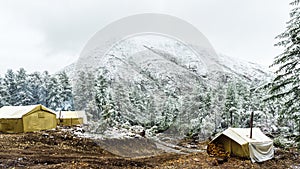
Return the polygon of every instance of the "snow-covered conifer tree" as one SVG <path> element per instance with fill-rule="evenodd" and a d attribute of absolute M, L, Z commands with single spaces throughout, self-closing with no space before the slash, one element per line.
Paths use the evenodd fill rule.
<path fill-rule="evenodd" d="M 28 78 L 28 87 L 32 95 L 31 105 L 32 104 L 43 104 L 42 92 L 43 88 L 43 83 L 46 83 L 41 80 L 43 80 L 40 73 L 39 72 L 35 72 L 33 73 L 28 75 L 27 80 Z"/>
<path fill-rule="evenodd" d="M 95 78 L 93 74 L 91 72 L 87 72 L 82 71 L 78 72 L 78 76 L 76 81 L 76 85 L 74 87 L 74 91 L 73 89 L 74 95 L 74 105 L 75 109 L 79 110 L 83 110 L 87 108 L 89 103 L 93 100 L 94 100 L 94 82 Z"/>
<path fill-rule="evenodd" d="M 48 85 L 49 92 L 47 96 L 47 103 L 48 107 L 54 110 L 58 110 L 59 108 L 61 111 L 63 104 L 62 106 L 60 95 L 61 90 L 60 92 L 60 90 L 59 83 L 56 77 L 51 77 L 49 83 L 49 87 Z"/>
<path fill-rule="evenodd" d="M 0 107 L 9 105 L 9 94 L 7 88 L 7 86 L 5 86 L 4 81 L 4 79 L 0 78 Z"/>
<path fill-rule="evenodd" d="M 16 76 L 12 69 L 8 69 L 5 75 L 4 81 L 4 85 L 6 86 L 9 97 L 8 101 L 9 105 L 15 105 L 17 101 L 16 94 L 17 85 L 16 84 Z"/>
<path fill-rule="evenodd" d="M 237 101 L 235 88 L 235 84 L 231 83 L 227 85 L 225 101 L 225 105 L 224 109 L 225 109 L 223 114 L 226 119 L 226 122 L 228 126 L 232 126 L 233 127 L 236 122 L 237 118 L 236 114 L 237 106 Z"/>
<path fill-rule="evenodd" d="M 28 81 L 27 77 L 28 77 L 24 68 L 20 68 L 17 72 L 16 77 L 16 93 L 14 99 L 15 97 L 16 101 L 14 105 L 18 106 L 29 105 L 30 105 L 33 99 L 32 94 L 29 88 Z"/>
<path fill-rule="evenodd" d="M 103 112 L 105 108 L 104 108 L 108 103 L 108 95 L 107 90 L 108 86 L 107 82 L 105 78 L 102 74 L 99 74 L 96 79 L 95 82 L 95 98 L 96 104 L 98 108 L 100 113 L 102 113 Z M 94 117 L 100 118 L 100 114 L 99 114 Z"/>
<path fill-rule="evenodd" d="M 60 102 L 62 110 L 70 110 L 74 109 L 73 97 L 72 92 L 72 88 L 67 75 L 66 72 L 62 72 L 58 74 L 58 81 L 60 90 L 59 91 Z"/>
<path fill-rule="evenodd" d="M 298 126 L 300 132 L 300 116 L 298 115 L 300 111 L 300 58 L 300 11 L 299 2 L 298 0 L 291 3 L 294 7 L 290 13 L 290 19 L 287 23 L 287 26 L 285 31 L 276 37 L 279 41 L 275 46 L 279 46 L 284 48 L 284 52 L 276 57 L 272 66 L 278 67 L 278 70 L 276 72 L 276 77 L 270 85 L 271 86 L 270 93 L 272 94 L 271 99 L 284 99 L 284 111 L 281 112 L 285 114 L 285 116 L 295 121 Z"/>
<path fill-rule="evenodd" d="M 49 102 L 50 104 L 49 97 L 50 99 L 49 95 L 52 89 L 50 88 L 53 87 L 51 80 L 51 76 L 48 71 L 44 71 L 41 75 L 41 79 L 42 83 L 40 87 L 40 91 L 39 96 L 40 100 L 38 101 L 43 105 L 47 107 L 50 107 Z"/>

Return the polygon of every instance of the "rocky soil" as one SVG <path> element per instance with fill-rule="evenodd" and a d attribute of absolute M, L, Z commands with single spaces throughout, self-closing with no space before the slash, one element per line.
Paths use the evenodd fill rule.
<path fill-rule="evenodd" d="M 147 157 L 121 157 L 113 154 L 103 149 L 97 142 L 97 140 L 86 138 L 81 138 L 74 135 L 70 132 L 57 130 L 53 131 L 46 131 L 30 133 L 16 134 L 0 134 L 0 168 L 84 168 L 155 168 L 159 169 L 164 168 L 188 168 L 192 169 L 197 168 L 300 168 L 300 160 L 299 151 L 293 150 L 288 150 L 276 149 L 275 158 L 263 163 L 251 163 L 251 161 L 247 159 L 241 159 L 234 157 L 230 157 L 227 161 L 220 164 L 216 158 L 210 156 L 205 152 L 201 152 L 186 154 L 162 153 L 158 155 Z"/>

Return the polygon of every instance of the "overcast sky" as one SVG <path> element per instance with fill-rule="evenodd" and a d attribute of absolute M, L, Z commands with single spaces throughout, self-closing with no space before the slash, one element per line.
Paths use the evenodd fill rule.
<path fill-rule="evenodd" d="M 182 19 L 190 23 L 199 29 L 208 39 L 217 52 L 231 56 L 241 58 L 268 66 L 272 63 L 274 57 L 278 55 L 282 50 L 273 46 L 276 41 L 274 37 L 284 31 L 289 17 L 289 1 L 285 0 L 193 0 L 0 0 L 0 74 L 2 75 L 10 68 L 15 70 L 23 67 L 30 72 L 48 70 L 52 73 L 57 71 L 77 60 L 81 51 L 88 40 L 100 29 L 114 21 L 126 16 L 143 13 L 157 13 L 168 14 Z"/>

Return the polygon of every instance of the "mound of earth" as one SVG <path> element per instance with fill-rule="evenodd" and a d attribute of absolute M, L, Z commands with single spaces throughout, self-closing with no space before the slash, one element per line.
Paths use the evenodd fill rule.
<path fill-rule="evenodd" d="M 116 139 L 118 138 L 101 140 L 97 141 L 97 142 L 101 147 L 110 152 L 119 156 L 126 157 L 138 157 L 153 156 L 158 155 L 163 153 L 162 149 L 158 149 L 154 141 L 142 137 L 138 137 L 136 138 L 132 138 Z"/>

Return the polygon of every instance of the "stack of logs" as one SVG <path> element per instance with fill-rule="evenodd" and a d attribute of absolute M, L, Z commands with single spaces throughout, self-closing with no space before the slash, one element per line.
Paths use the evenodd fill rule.
<path fill-rule="evenodd" d="M 217 163 L 217 164 L 221 164 L 228 161 L 229 156 L 230 158 L 230 153 L 225 151 L 225 150 L 222 144 L 219 144 L 209 143 L 207 147 L 207 154 L 208 152 L 209 156 L 214 157 Z"/>

